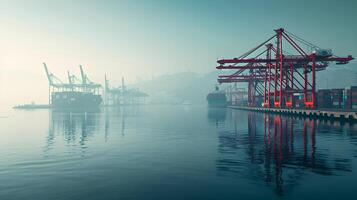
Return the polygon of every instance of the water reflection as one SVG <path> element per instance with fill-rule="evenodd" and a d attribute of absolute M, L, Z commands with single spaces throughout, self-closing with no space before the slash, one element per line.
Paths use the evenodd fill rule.
<path fill-rule="evenodd" d="M 124 137 L 126 128 L 125 124 L 128 117 L 134 117 L 140 115 L 141 109 L 137 106 L 126 106 L 128 107 L 106 108 L 102 110 L 98 110 L 91 112 L 68 112 L 50 111 L 49 116 L 49 129 L 45 147 L 44 148 L 44 152 L 50 151 L 56 143 L 63 142 L 68 146 L 78 146 L 83 149 L 88 147 L 87 143 L 96 135 L 104 135 L 105 142 L 107 142 L 111 133 L 119 134 Z"/>
<path fill-rule="evenodd" d="M 208 118 L 210 122 L 214 122 L 218 127 L 218 125 L 220 122 L 224 122 L 226 120 L 227 110 L 225 108 L 221 108 L 209 107 L 208 110 L 207 114 L 207 118 Z"/>
<path fill-rule="evenodd" d="M 47 140 L 47 143 L 44 149 L 45 152 L 51 150 L 54 144 L 57 137 L 62 137 L 67 146 L 74 146 L 78 145 L 83 148 L 86 148 L 86 143 L 94 134 L 100 127 L 100 123 L 101 123 L 100 119 L 101 113 L 99 112 L 79 112 L 75 113 L 69 112 L 64 112 L 50 111 L 49 116 L 49 128 Z"/>
<path fill-rule="evenodd" d="M 247 123 L 242 119 L 245 115 L 233 116 L 231 120 L 233 127 L 220 129 L 218 133 L 219 140 L 218 153 L 218 158 L 216 162 L 217 171 L 220 176 L 226 176 L 244 178 L 250 182 L 257 184 L 263 183 L 269 187 L 272 187 L 278 195 L 282 195 L 286 192 L 297 186 L 304 176 L 311 174 L 331 176 L 346 172 L 350 172 L 352 168 L 350 156 L 334 152 L 334 148 L 324 146 L 318 143 L 318 139 L 326 141 L 331 141 L 341 139 L 336 137 L 339 133 L 339 137 L 345 132 L 354 137 L 352 133 L 356 131 L 355 127 L 340 127 L 345 125 L 318 121 L 306 120 L 264 114 L 244 112 L 247 116 Z"/>
<path fill-rule="evenodd" d="M 131 118 L 136 117 L 142 114 L 142 107 L 133 105 L 133 106 L 113 107 L 108 107 L 103 110 L 103 112 L 105 116 L 105 132 L 106 136 L 108 136 L 110 131 L 115 130 L 113 131 L 118 132 L 118 130 L 120 130 L 120 134 L 124 137 L 125 133 L 126 126 L 125 126 L 127 118 Z M 120 124 L 120 127 L 116 127 L 115 125 L 117 125 Z M 114 127 L 111 126 L 114 125 Z"/>

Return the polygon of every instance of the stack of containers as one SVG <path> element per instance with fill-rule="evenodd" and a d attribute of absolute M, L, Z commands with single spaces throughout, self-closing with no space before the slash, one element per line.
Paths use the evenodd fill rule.
<path fill-rule="evenodd" d="M 331 90 L 327 89 L 321 89 L 319 90 L 318 91 L 317 104 L 319 108 L 330 108 L 332 107 L 331 96 Z"/>
<path fill-rule="evenodd" d="M 346 94 L 345 109 L 347 109 L 348 110 L 352 108 L 351 103 L 352 98 L 351 97 L 351 90 L 350 89 L 346 89 Z"/>
<path fill-rule="evenodd" d="M 344 89 L 333 89 L 331 90 L 332 98 L 332 107 L 335 108 L 339 109 L 343 108 L 344 104 L 343 99 L 343 95 Z"/>
<path fill-rule="evenodd" d="M 357 86 L 351 86 L 351 108 L 353 109 L 357 109 Z"/>

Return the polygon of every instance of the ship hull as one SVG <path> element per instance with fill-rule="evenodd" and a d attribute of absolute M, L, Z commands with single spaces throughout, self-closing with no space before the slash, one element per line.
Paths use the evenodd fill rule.
<path fill-rule="evenodd" d="M 102 99 L 101 95 L 97 95 L 92 93 L 78 92 L 53 92 L 51 96 L 51 107 L 56 110 L 92 110 L 99 109 L 100 104 L 102 103 Z"/>
<path fill-rule="evenodd" d="M 207 101 L 209 106 L 212 107 L 226 107 L 227 105 L 227 99 L 225 94 L 224 93 L 220 93 L 216 92 L 218 93 L 209 93 L 207 96 Z"/>

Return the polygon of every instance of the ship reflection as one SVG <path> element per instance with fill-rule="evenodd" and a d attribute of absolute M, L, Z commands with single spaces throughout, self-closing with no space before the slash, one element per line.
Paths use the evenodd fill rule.
<path fill-rule="evenodd" d="M 86 148 L 86 143 L 94 134 L 100 127 L 100 120 L 101 112 L 78 112 L 74 113 L 70 112 L 63 112 L 51 111 L 49 117 L 49 128 L 47 140 L 47 144 L 45 148 L 45 152 L 46 151 L 50 150 L 56 141 L 56 138 L 63 138 L 63 140 L 67 146 L 74 146 L 78 145 L 83 148 Z"/>
<path fill-rule="evenodd" d="M 133 118 L 138 116 L 142 114 L 142 109 L 140 106 L 132 105 L 127 105 L 129 106 L 116 107 L 112 107 L 106 108 L 103 110 L 105 117 L 105 132 L 106 140 L 110 132 L 120 133 L 123 136 L 125 136 L 126 122 L 127 118 Z"/>
<path fill-rule="evenodd" d="M 209 107 L 208 110 L 207 115 L 207 119 L 208 117 L 209 122 L 214 122 L 218 127 L 218 124 L 225 121 L 226 119 L 227 112 L 226 108 L 214 107 Z"/>
<path fill-rule="evenodd" d="M 78 112 L 50 111 L 49 116 L 49 128 L 46 140 L 46 144 L 44 148 L 44 152 L 48 152 L 53 149 L 56 143 L 64 143 L 65 146 L 70 146 L 72 147 L 77 146 L 83 149 L 90 147 L 86 144 L 91 141 L 91 139 L 97 135 L 100 137 L 104 137 L 104 141 L 107 142 L 111 135 L 125 137 L 126 122 L 127 118 L 132 118 L 140 114 L 140 108 L 133 106 L 128 107 L 114 108 L 107 108 L 90 112 Z"/>
<path fill-rule="evenodd" d="M 332 156 L 337 154 L 331 154 L 331 149 L 318 148 L 316 132 L 322 129 L 326 130 L 330 125 L 325 124 L 310 120 L 302 120 L 286 117 L 259 114 L 257 113 L 247 113 L 248 123 L 244 125 L 245 124 L 235 121 L 240 124 L 233 126 L 246 126 L 249 133 L 235 130 L 229 131 L 219 131 L 219 137 L 218 158 L 216 164 L 219 176 L 226 176 L 244 178 L 256 184 L 263 184 L 273 188 L 278 195 L 282 195 L 290 190 L 300 182 L 303 177 L 309 174 L 324 175 L 337 175 L 338 173 L 351 171 L 352 167 L 351 161 L 348 157 Z M 322 134 L 330 134 L 330 130 Z M 324 135 L 320 137 L 331 137 Z"/>

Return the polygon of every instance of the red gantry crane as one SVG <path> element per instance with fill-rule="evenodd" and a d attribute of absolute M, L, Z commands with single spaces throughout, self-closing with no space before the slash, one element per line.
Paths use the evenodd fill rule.
<path fill-rule="evenodd" d="M 277 108 L 294 108 L 293 102 L 295 94 L 303 94 L 303 100 L 305 108 L 315 109 L 316 105 L 315 101 L 316 97 L 316 72 L 325 69 L 332 62 L 339 64 L 346 64 L 354 58 L 350 55 L 346 57 L 338 57 L 332 54 L 332 50 L 328 49 L 322 49 L 315 45 L 293 34 L 286 31 L 283 28 L 275 29 L 275 34 L 267 40 L 239 57 L 231 59 L 221 59 L 216 62 L 220 65 L 215 68 L 222 70 L 237 70 L 232 75 L 220 75 L 217 82 L 221 83 L 248 82 L 248 106 L 256 106 L 256 98 L 259 97 L 263 99 L 262 106 L 268 108 L 274 107 Z M 306 46 L 310 49 L 311 53 L 307 53 L 307 51 L 301 48 L 301 44 Z M 285 49 L 294 50 L 295 54 L 290 53 Z M 275 46 L 271 41 L 275 39 Z M 283 48 L 283 41 L 284 43 L 284 51 Z"/>

